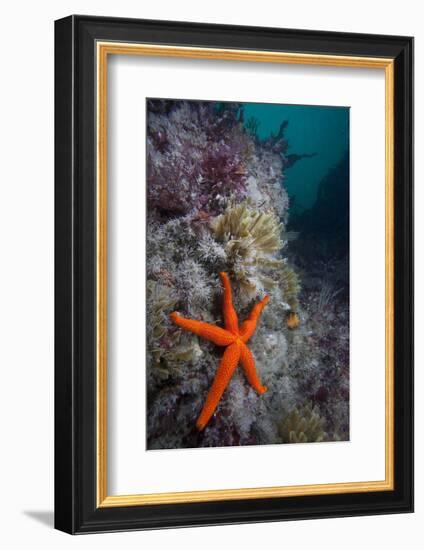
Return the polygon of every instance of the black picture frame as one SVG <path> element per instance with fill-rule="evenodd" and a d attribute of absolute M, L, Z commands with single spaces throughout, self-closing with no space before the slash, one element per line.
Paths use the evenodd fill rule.
<path fill-rule="evenodd" d="M 360 34 L 127 19 L 73 15 L 55 22 L 55 528 L 72 534 L 145 529 L 396 513 L 413 511 L 413 39 L 409 37 Z M 98 507 L 96 496 L 96 231 L 96 104 L 95 100 L 96 74 L 96 44 L 99 40 L 206 47 L 331 55 L 389 58 L 394 60 L 394 319 L 394 490 L 385 491 L 138 506 Z"/>

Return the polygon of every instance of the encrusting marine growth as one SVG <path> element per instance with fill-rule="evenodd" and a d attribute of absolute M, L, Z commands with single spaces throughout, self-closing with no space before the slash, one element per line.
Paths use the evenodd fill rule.
<path fill-rule="evenodd" d="M 176 311 L 171 314 L 172 321 L 178 326 L 218 345 L 226 347 L 214 380 L 201 413 L 197 420 L 196 425 L 202 431 L 212 416 L 237 366 L 239 361 L 242 363 L 247 379 L 253 388 L 260 394 L 266 393 L 267 388 L 262 385 L 256 371 L 254 357 L 246 344 L 254 333 L 258 319 L 263 309 L 269 300 L 268 295 L 254 306 L 248 319 L 239 327 L 237 314 L 233 306 L 231 286 L 228 275 L 222 271 L 220 277 L 224 288 L 223 303 L 223 313 L 225 329 L 210 324 L 195 320 L 183 318 Z"/>

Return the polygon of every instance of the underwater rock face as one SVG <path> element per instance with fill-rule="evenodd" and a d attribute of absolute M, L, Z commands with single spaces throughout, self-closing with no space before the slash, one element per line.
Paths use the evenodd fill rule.
<path fill-rule="evenodd" d="M 349 392 L 348 309 L 332 285 L 327 296 L 318 296 L 314 289 L 304 291 L 303 283 L 310 276 L 303 264 L 298 268 L 286 230 L 289 214 L 289 201 L 284 186 L 284 153 L 288 147 L 282 134 L 261 142 L 243 119 L 243 107 L 239 104 L 192 101 L 148 100 L 147 146 L 147 449 L 162 449 L 303 442 L 304 436 L 282 437 L 281 426 L 288 423 L 295 411 L 305 411 L 311 406 L 314 432 L 324 433 L 327 441 L 349 438 Z M 242 369 L 236 370 L 214 414 L 202 432 L 195 426 L 222 357 L 223 349 L 172 324 L 169 313 L 177 310 L 182 316 L 222 326 L 222 291 L 219 272 L 228 272 L 232 283 L 234 306 L 242 323 L 256 301 L 269 294 L 270 300 L 249 343 L 260 380 L 269 391 L 259 396 L 248 383 Z M 298 324 L 290 322 L 295 314 Z"/>

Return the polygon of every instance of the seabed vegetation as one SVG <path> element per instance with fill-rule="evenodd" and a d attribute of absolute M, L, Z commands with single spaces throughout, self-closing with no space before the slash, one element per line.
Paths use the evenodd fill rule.
<path fill-rule="evenodd" d="M 322 184 L 318 198 L 311 210 L 291 218 L 289 198 L 285 188 L 285 170 L 308 154 L 288 155 L 289 144 L 285 136 L 287 121 L 283 121 L 277 134 L 264 139 L 258 137 L 258 120 L 244 122 L 243 104 L 191 101 L 149 100 L 147 130 L 147 449 L 169 449 L 198 447 L 339 441 L 349 439 L 349 317 L 348 256 L 338 223 L 328 204 L 332 199 L 328 181 L 337 176 L 337 168 Z M 248 382 L 242 369 L 236 369 L 213 415 L 201 431 L 195 425 L 216 374 L 223 350 L 174 324 L 170 316 L 174 310 L 184 317 L 223 327 L 221 272 L 228 273 L 232 286 L 234 307 L 242 321 L 246 319 L 253 305 L 268 295 L 269 299 L 249 343 L 259 378 L 268 391 L 260 395 Z M 319 221 L 325 213 L 325 225 Z"/>

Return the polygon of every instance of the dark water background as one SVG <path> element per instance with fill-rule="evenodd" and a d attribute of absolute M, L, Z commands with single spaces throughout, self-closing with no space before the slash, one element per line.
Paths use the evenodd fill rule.
<path fill-rule="evenodd" d="M 283 154 L 286 160 L 284 185 L 290 198 L 287 230 L 296 232 L 297 238 L 289 244 L 286 253 L 301 275 L 304 303 L 316 292 L 317 281 L 324 281 L 338 292 L 337 296 L 342 308 L 348 308 L 349 290 L 349 108 L 316 106 L 265 104 L 243 104 L 244 125 L 261 140 L 277 135 L 282 124 L 286 122 L 283 137 L 289 145 Z M 286 159 L 301 157 L 293 164 Z"/>
<path fill-rule="evenodd" d="M 257 134 L 260 139 L 264 139 L 273 134 L 277 134 L 283 121 L 289 121 L 283 135 L 288 141 L 288 154 L 309 154 L 316 153 L 313 157 L 301 159 L 292 166 L 285 170 L 285 185 L 294 208 L 299 213 L 306 209 L 310 209 L 316 200 L 320 183 L 328 174 L 345 156 L 349 149 L 349 107 L 336 107 L 247 103 L 243 105 L 245 123 L 252 117 L 258 122 Z M 340 185 L 346 186 L 347 173 L 343 181 L 338 180 Z M 335 179 L 334 185 L 338 185 Z"/>

